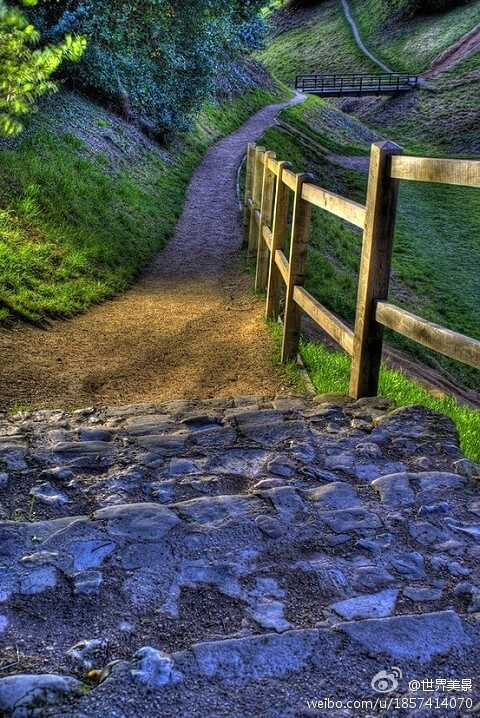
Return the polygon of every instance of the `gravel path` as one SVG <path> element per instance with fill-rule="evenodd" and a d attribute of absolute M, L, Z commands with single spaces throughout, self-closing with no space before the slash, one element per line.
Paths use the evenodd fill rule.
<path fill-rule="evenodd" d="M 384 71 L 388 73 L 394 73 L 395 71 L 389 68 L 379 60 L 367 49 L 362 40 L 357 26 L 352 16 L 350 8 L 347 0 L 341 0 L 344 12 L 347 20 L 352 30 L 356 44 L 369 59 L 377 65 Z"/>
<path fill-rule="evenodd" d="M 192 180 L 183 214 L 174 236 L 164 251 L 159 254 L 148 272 L 134 288 L 115 300 L 105 303 L 70 321 L 53 323 L 47 331 L 25 326 L 0 331 L 0 350 L 3 360 L 0 367 L 1 408 L 19 405 L 39 408 L 57 406 L 73 408 L 87 404 L 98 405 L 251 394 L 273 395 L 285 389 L 283 372 L 271 364 L 272 342 L 261 322 L 264 301 L 253 296 L 251 275 L 243 271 L 239 249 L 242 240 L 235 189 L 235 174 L 248 142 L 255 141 L 273 122 L 285 103 L 264 108 L 237 131 L 210 149 Z"/>

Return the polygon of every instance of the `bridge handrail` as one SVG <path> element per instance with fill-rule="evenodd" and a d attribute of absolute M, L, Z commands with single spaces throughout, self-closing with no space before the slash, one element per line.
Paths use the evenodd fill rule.
<path fill-rule="evenodd" d="M 403 73 L 331 73 L 327 74 L 315 73 L 297 75 L 294 88 L 302 90 L 318 90 L 322 91 L 326 88 L 343 90 L 344 88 L 355 89 L 359 87 L 360 91 L 364 88 L 369 90 L 373 87 L 378 89 L 395 87 L 400 88 L 406 85 L 413 88 L 418 85 L 419 76 L 407 72 Z"/>

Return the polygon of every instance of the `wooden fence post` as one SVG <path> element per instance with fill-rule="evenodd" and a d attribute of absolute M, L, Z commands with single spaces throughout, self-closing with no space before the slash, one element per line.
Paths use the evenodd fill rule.
<path fill-rule="evenodd" d="M 403 154 L 403 150 L 396 144 L 388 141 L 372 145 L 366 208 L 366 215 L 361 258 L 354 339 L 354 347 L 350 383 L 350 395 L 356 399 L 377 394 L 383 342 L 383 327 L 375 321 L 375 300 L 385 300 L 388 296 L 394 233 L 398 198 L 399 181 L 390 177 L 390 156 Z"/>
<path fill-rule="evenodd" d="M 307 256 L 311 216 L 311 204 L 302 199 L 302 191 L 304 183 L 313 178 L 311 174 L 296 174 L 296 181 L 291 238 L 288 282 L 287 287 L 284 326 L 281 357 L 282 363 L 297 358 L 301 326 L 301 309 L 293 299 L 294 287 L 303 285 Z"/>
<path fill-rule="evenodd" d="M 265 152 L 265 147 L 255 147 L 254 170 L 252 192 L 252 203 L 250 217 L 249 237 L 248 242 L 247 263 L 251 262 L 253 256 L 256 256 L 257 250 L 258 226 L 255 215 L 255 210 L 260 210 L 263 185 L 263 159 Z"/>
<path fill-rule="evenodd" d="M 252 197 L 253 185 L 255 144 L 250 143 L 247 148 L 246 171 L 245 193 L 244 200 L 243 231 L 244 243 L 245 246 L 248 242 L 251 214 L 248 200 Z"/>
<path fill-rule="evenodd" d="M 277 249 L 284 251 L 288 222 L 289 199 L 290 189 L 283 181 L 283 175 L 284 169 L 290 169 L 292 165 L 288 162 L 279 162 L 272 230 L 272 247 L 270 257 L 270 264 L 267 293 L 266 312 L 266 317 L 276 321 L 279 315 L 282 285 L 282 277 L 275 261 L 275 253 Z"/>
<path fill-rule="evenodd" d="M 263 230 L 264 226 L 271 226 L 275 185 L 275 174 L 268 168 L 268 159 L 276 159 L 276 152 L 269 151 L 264 153 L 264 167 L 260 221 L 258 231 L 257 265 L 256 270 L 255 289 L 258 291 L 265 291 L 267 285 L 268 271 L 268 248 L 263 237 Z"/>

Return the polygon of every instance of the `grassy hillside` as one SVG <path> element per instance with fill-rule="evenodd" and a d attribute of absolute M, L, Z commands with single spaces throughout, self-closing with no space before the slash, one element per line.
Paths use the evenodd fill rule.
<path fill-rule="evenodd" d="M 425 71 L 437 56 L 480 22 L 480 0 L 473 0 L 444 13 L 404 20 L 390 17 L 383 0 L 350 0 L 351 10 L 365 44 L 375 55 L 398 71 L 421 72 Z"/>
<path fill-rule="evenodd" d="M 0 154 L 0 322 L 16 318 L 39 323 L 49 317 L 68 317 L 128 287 L 170 236 L 181 213 L 189 180 L 207 148 L 220 137 L 236 129 L 253 113 L 274 99 L 269 91 L 253 88 L 234 101 L 206 107 L 193 130 L 181 137 L 169 149 L 162 149 L 119 118 L 72 93 L 63 93 L 51 99 L 23 136 L 15 142 L 3 142 Z"/>
<path fill-rule="evenodd" d="M 276 77 L 289 85 L 293 85 L 297 74 L 317 71 L 327 73 L 338 71 L 373 71 L 378 68 L 359 50 L 354 41 L 348 24 L 341 10 L 340 3 L 336 0 L 327 0 L 315 6 L 292 13 L 287 6 L 271 17 L 272 32 L 266 48 L 259 57 Z"/>
<path fill-rule="evenodd" d="M 422 89 L 405 96 L 359 101 L 350 107 L 358 118 L 384 135 L 401 144 L 409 153 L 445 156 L 465 156 L 476 157 L 480 156 L 480 124 L 478 120 L 478 108 L 480 104 L 480 52 L 472 55 L 449 72 L 445 73 L 433 83 L 431 89 Z M 349 107 L 344 103 L 339 103 L 341 107 Z M 435 118 L 434 125 L 431 118 Z"/>
<path fill-rule="evenodd" d="M 418 91 L 397 97 L 337 100 L 335 104 L 358 118 L 381 134 L 400 143 L 409 153 L 452 156 L 463 155 L 480 155 L 480 124 L 477 119 L 480 102 L 480 52 L 474 52 L 449 71 L 443 74 Z M 272 33 L 266 50 L 260 56 L 274 74 L 292 85 L 296 74 L 314 71 L 324 72 L 343 71 L 378 71 L 378 67 L 372 64 L 357 48 L 350 28 L 345 20 L 339 0 L 323 0 L 306 9 L 295 11 L 288 4 L 271 17 Z M 353 0 L 351 7 L 366 46 L 395 70 L 424 71 L 435 57 L 476 25 L 480 17 L 480 0 L 474 0 L 444 14 L 407 21 L 387 17 L 382 0 Z M 436 117 L 434 130 L 431 117 Z"/>

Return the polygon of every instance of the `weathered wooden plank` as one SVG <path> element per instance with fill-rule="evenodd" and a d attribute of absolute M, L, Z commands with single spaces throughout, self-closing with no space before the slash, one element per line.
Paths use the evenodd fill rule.
<path fill-rule="evenodd" d="M 301 327 L 301 311 L 299 306 L 293 299 L 294 287 L 303 285 L 306 263 L 311 220 L 311 213 L 312 205 L 302 198 L 303 185 L 313 177 L 308 174 L 297 174 L 296 178 L 290 249 L 289 269 L 285 303 L 285 312 L 281 358 L 282 363 L 296 359 L 298 352 Z"/>
<path fill-rule="evenodd" d="M 259 229 L 259 233 L 257 241 L 257 259 L 255 283 L 255 290 L 263 292 L 267 289 L 267 284 L 269 267 L 268 256 L 268 248 L 266 244 L 263 240 L 263 227 L 271 224 L 272 220 L 274 196 L 275 196 L 275 176 L 270 170 L 268 166 L 268 159 L 277 157 L 275 152 L 270 151 L 265 153 L 264 158 L 264 169 L 262 195 L 261 203 Z"/>
<path fill-rule="evenodd" d="M 262 230 L 263 238 L 270 252 L 272 251 L 272 230 L 266 225 L 264 225 Z"/>
<path fill-rule="evenodd" d="M 265 152 L 265 147 L 255 147 L 254 170 L 252 190 L 252 208 L 249 230 L 247 259 L 247 263 L 251 263 L 252 259 L 257 253 L 258 231 L 258 225 L 257 216 L 254 210 L 260 210 L 263 182 L 263 168 L 262 159 Z"/>
<path fill-rule="evenodd" d="M 245 245 L 248 241 L 249 232 L 251 217 L 252 198 L 254 167 L 254 159 L 255 145 L 251 142 L 247 148 L 246 173 L 246 177 L 244 201 L 243 228 L 243 241 Z"/>
<path fill-rule="evenodd" d="M 442 183 L 474 187 L 480 187 L 480 160 L 427 158 L 399 156 L 391 158 L 391 177 L 401 180 L 407 180 Z"/>
<path fill-rule="evenodd" d="M 375 299 L 387 300 L 390 276 L 399 182 L 390 176 L 390 161 L 393 155 L 397 155 L 402 152 L 401 148 L 389 141 L 372 145 L 366 208 L 366 213 L 359 279 L 352 366 L 350 384 L 350 394 L 355 398 L 377 395 L 382 351 L 384 328 L 375 319 Z"/>
<path fill-rule="evenodd" d="M 268 167 L 271 172 L 277 176 L 279 171 L 280 162 L 273 157 L 269 157 L 268 162 Z"/>
<path fill-rule="evenodd" d="M 258 227 L 259 223 L 260 224 L 261 213 L 259 209 L 255 209 L 253 212 L 253 218 Z"/>
<path fill-rule="evenodd" d="M 376 301 L 376 320 L 383 325 L 431 349 L 456 360 L 480 369 L 480 341 L 448 329 L 419 317 L 403 309 L 384 301 Z"/>
<path fill-rule="evenodd" d="M 366 211 L 365 206 L 310 183 L 306 183 L 303 188 L 302 195 L 303 199 L 324 210 L 341 218 L 362 229 L 364 228 Z"/>
<path fill-rule="evenodd" d="M 353 355 L 353 343 L 354 333 L 342 320 L 337 317 L 322 305 L 306 290 L 303 287 L 297 286 L 294 289 L 293 299 L 301 308 L 308 315 L 323 329 L 349 354 Z"/>
<path fill-rule="evenodd" d="M 289 267 L 289 263 L 283 251 L 281 250 L 276 250 L 275 255 L 275 263 L 278 268 L 283 279 L 286 285 L 288 281 Z"/>
<path fill-rule="evenodd" d="M 279 250 L 284 250 L 288 224 L 289 196 L 290 190 L 282 181 L 283 174 L 285 170 L 290 168 L 291 164 L 287 162 L 280 162 L 278 169 L 278 177 L 276 185 L 276 191 L 274 215 L 272 227 L 272 238 L 270 260 L 270 267 L 267 290 L 266 313 L 266 317 L 276 320 L 278 319 L 282 290 L 282 277 L 281 270 L 277 264 L 277 254 Z"/>
<path fill-rule="evenodd" d="M 282 175 L 282 181 L 293 191 L 295 191 L 296 187 L 296 177 L 297 177 L 292 171 L 288 169 L 284 169 L 284 171 Z"/>

